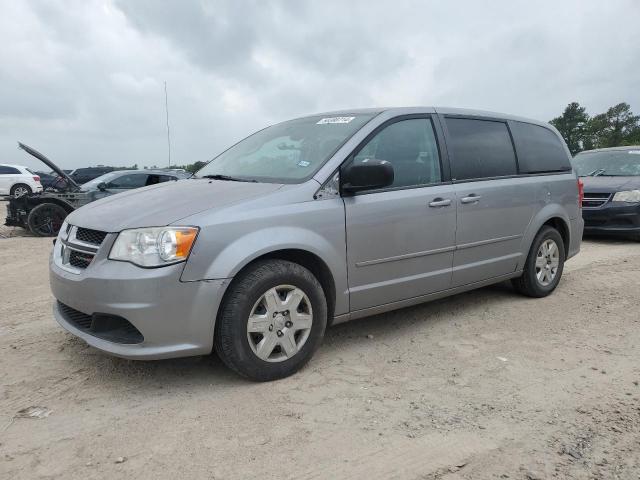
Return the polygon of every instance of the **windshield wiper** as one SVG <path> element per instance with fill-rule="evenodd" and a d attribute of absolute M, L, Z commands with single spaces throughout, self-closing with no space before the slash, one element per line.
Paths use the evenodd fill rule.
<path fill-rule="evenodd" d="M 599 168 L 585 175 L 586 176 L 599 176 L 605 173 L 606 170 L 603 168 Z"/>
<path fill-rule="evenodd" d="M 247 179 L 229 176 L 227 175 L 217 174 L 214 174 L 210 175 L 205 175 L 201 177 L 194 177 L 197 178 L 204 178 L 218 180 L 229 181 L 246 182 L 257 183 L 257 180 L 251 179 Z"/>

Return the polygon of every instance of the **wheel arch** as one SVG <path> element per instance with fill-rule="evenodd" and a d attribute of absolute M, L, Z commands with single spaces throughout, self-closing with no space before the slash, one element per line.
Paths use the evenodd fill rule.
<path fill-rule="evenodd" d="M 52 197 L 43 197 L 45 198 L 40 197 L 36 202 L 30 202 L 30 211 L 34 209 L 38 206 L 49 203 L 58 205 L 65 209 L 68 214 L 75 210 L 75 207 L 69 203 L 61 199 Z"/>
<path fill-rule="evenodd" d="M 546 206 L 537 213 L 531 221 L 523 238 L 521 253 L 521 258 L 517 266 L 517 270 L 522 270 L 534 239 L 538 232 L 545 226 L 550 226 L 558 230 L 562 238 L 565 249 L 565 260 L 569 251 L 572 239 L 571 237 L 570 220 L 566 212 L 558 205 L 551 204 Z"/>
<path fill-rule="evenodd" d="M 545 222 L 541 227 L 550 226 L 556 229 L 560 234 L 562 238 L 564 247 L 565 255 L 565 260 L 569 251 L 570 245 L 570 229 L 568 224 L 562 218 L 558 217 L 552 217 Z"/>
<path fill-rule="evenodd" d="M 330 322 L 335 312 L 336 296 L 336 288 L 333 274 L 325 261 L 318 255 L 307 250 L 299 248 L 281 248 L 261 254 L 247 262 L 238 269 L 234 276 L 238 276 L 249 269 L 258 262 L 266 260 L 284 260 L 296 263 L 308 269 L 316 278 L 321 285 L 327 301 L 327 311 Z M 225 296 L 229 293 L 229 288 L 226 289 Z"/>
<path fill-rule="evenodd" d="M 9 188 L 9 193 L 12 197 L 14 193 L 13 193 L 18 186 L 22 186 L 27 187 L 30 192 L 33 192 L 33 189 L 29 184 L 22 181 L 19 181 L 15 183 Z"/>

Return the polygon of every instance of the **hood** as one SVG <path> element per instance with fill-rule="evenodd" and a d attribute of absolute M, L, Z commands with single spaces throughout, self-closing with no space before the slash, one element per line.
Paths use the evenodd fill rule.
<path fill-rule="evenodd" d="M 79 186 L 62 170 L 54 163 L 45 156 L 36 150 L 18 141 L 18 146 L 25 151 L 34 157 L 39 160 L 50 168 L 60 177 L 65 179 L 69 188 L 67 189 L 76 191 L 79 190 Z"/>
<path fill-rule="evenodd" d="M 279 184 L 240 182 L 203 179 L 191 179 L 172 182 L 168 182 L 141 188 L 110 196 L 88 204 L 71 213 L 67 218 L 69 223 L 91 229 L 110 232 L 118 232 L 124 229 L 169 225 L 189 216 L 211 209 L 236 204 L 245 200 L 270 193 L 283 186 Z"/>
<path fill-rule="evenodd" d="M 612 193 L 620 191 L 640 189 L 640 176 L 596 176 L 594 177 L 580 177 L 584 185 L 585 192 L 602 193 Z"/>

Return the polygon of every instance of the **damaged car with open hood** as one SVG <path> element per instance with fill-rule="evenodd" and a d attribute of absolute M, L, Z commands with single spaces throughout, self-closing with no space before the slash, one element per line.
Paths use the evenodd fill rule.
<path fill-rule="evenodd" d="M 27 194 L 17 198 L 10 198 L 5 225 L 21 227 L 27 229 L 36 236 L 53 236 L 57 235 L 67 215 L 76 209 L 95 200 L 133 189 L 170 181 L 180 180 L 188 177 L 185 173 L 172 170 L 128 170 L 112 171 L 81 185 L 77 184 L 71 177 L 43 154 L 20 142 L 19 147 L 49 167 L 57 176 L 57 181 L 42 192 Z"/>

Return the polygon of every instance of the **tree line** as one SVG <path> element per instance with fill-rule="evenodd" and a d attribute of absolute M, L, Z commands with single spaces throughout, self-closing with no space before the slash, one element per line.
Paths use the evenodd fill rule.
<path fill-rule="evenodd" d="M 578 102 L 569 103 L 563 113 L 549 122 L 559 130 L 573 156 L 583 150 L 629 145 L 640 145 L 640 115 L 634 115 L 629 104 L 621 103 L 609 108 L 606 112 L 591 117 Z"/>

